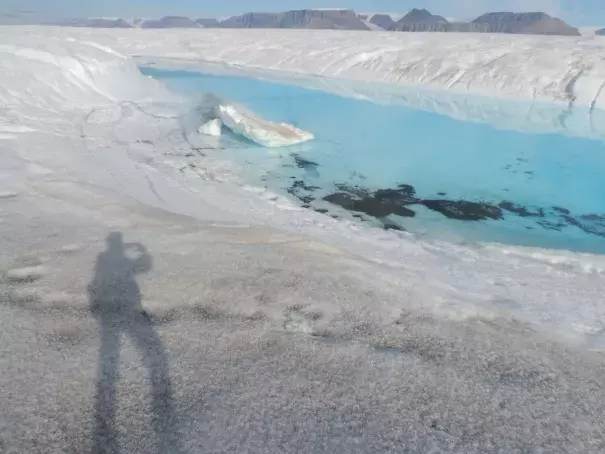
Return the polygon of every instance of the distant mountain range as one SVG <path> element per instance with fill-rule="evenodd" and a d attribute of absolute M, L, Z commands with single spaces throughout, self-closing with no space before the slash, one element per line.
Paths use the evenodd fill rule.
<path fill-rule="evenodd" d="M 425 10 L 413 10 L 391 26 L 388 30 L 397 31 L 428 32 L 464 32 L 487 33 L 530 34 L 580 36 L 580 31 L 561 20 L 540 12 L 534 13 L 515 13 L 505 12 L 484 14 L 469 22 L 461 22 L 451 23 L 441 16 L 433 15 Z"/>
<path fill-rule="evenodd" d="M 221 22 L 220 26 L 224 28 L 291 28 L 324 29 L 365 30 L 370 29 L 357 15 L 353 10 L 294 10 L 281 13 L 248 13 L 241 16 L 235 16 L 227 19 Z"/>
<path fill-rule="evenodd" d="M 392 15 L 380 13 L 370 14 L 358 14 L 354 11 L 342 9 L 322 10 L 305 9 L 288 11 L 279 13 L 265 13 L 253 12 L 227 18 L 221 21 L 210 18 L 193 19 L 180 16 L 169 16 L 154 20 L 139 19 L 131 21 L 119 18 L 108 19 L 102 18 L 81 19 L 55 22 L 51 25 L 105 28 L 132 28 L 155 29 L 178 28 L 279 28 L 304 29 L 376 30 L 411 32 L 463 32 L 555 35 L 580 36 L 580 31 L 561 20 L 542 12 L 530 13 L 495 12 L 485 14 L 469 22 L 459 22 L 449 21 L 441 16 L 432 14 L 425 9 L 413 9 L 398 20 L 394 20 Z M 605 29 L 596 32 L 605 36 Z"/>

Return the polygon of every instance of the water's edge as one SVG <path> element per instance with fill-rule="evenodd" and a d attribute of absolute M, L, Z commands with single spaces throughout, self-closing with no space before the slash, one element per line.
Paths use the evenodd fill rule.
<path fill-rule="evenodd" d="M 223 74 L 219 76 L 192 72 L 142 67 L 143 73 L 162 80 L 171 88 L 191 95 L 211 91 L 244 104 L 276 121 L 285 121 L 318 133 L 318 139 L 312 143 L 271 151 L 243 143 L 234 148 L 234 140 L 219 146 L 223 154 L 238 162 L 247 174 L 248 182 L 294 196 L 301 205 L 337 218 L 343 218 L 389 229 L 408 230 L 416 234 L 433 235 L 452 241 L 483 241 L 601 253 L 605 252 L 605 208 L 593 193 L 599 193 L 599 171 L 605 172 L 605 151 L 601 142 L 591 138 L 557 134 L 495 129 L 484 124 L 468 122 L 398 104 L 378 104 L 287 84 Z M 403 162 L 396 151 L 404 141 L 407 156 Z M 351 138 L 349 131 L 363 131 L 363 137 Z M 436 131 L 447 137 L 440 139 L 432 137 Z M 586 188 L 586 176 L 595 188 Z M 565 193 L 565 183 L 572 188 Z M 375 156 L 368 158 L 370 148 Z M 453 155 L 447 147 L 458 151 Z M 490 153 L 488 160 L 482 150 Z"/>

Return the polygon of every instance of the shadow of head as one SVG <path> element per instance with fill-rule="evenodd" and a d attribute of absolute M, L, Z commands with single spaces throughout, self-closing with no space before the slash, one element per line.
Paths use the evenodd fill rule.
<path fill-rule="evenodd" d="M 108 250 L 124 250 L 123 234 L 120 232 L 110 232 L 106 238 L 106 242 Z"/>
<path fill-rule="evenodd" d="M 108 271 L 119 271 L 123 272 L 127 271 L 136 274 L 148 272 L 152 267 L 152 262 L 150 254 L 142 244 L 137 242 L 133 243 L 125 243 L 122 232 L 112 232 L 107 235 L 106 240 L 107 250 L 99 256 L 103 259 L 103 263 L 108 269 Z"/>

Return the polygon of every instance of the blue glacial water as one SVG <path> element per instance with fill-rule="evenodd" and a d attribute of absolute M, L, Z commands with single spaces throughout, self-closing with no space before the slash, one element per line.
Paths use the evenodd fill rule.
<path fill-rule="evenodd" d="M 251 183 L 264 185 L 276 191 L 290 194 L 303 205 L 335 217 L 348 218 L 375 225 L 408 230 L 417 234 L 462 242 L 487 241 L 598 253 L 605 253 L 605 144 L 600 140 L 549 133 L 531 133 L 499 129 L 489 125 L 458 120 L 442 115 L 398 105 L 386 105 L 343 97 L 292 85 L 242 77 L 208 75 L 195 72 L 142 68 L 143 72 L 162 81 L 171 89 L 189 95 L 193 102 L 208 91 L 247 107 L 269 120 L 288 123 L 315 133 L 316 141 L 281 149 L 266 149 L 249 142 L 236 149 L 224 150 L 228 157 L 244 166 Z"/>

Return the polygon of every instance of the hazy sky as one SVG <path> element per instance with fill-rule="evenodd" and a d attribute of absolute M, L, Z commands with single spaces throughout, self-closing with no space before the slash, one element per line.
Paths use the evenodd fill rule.
<path fill-rule="evenodd" d="M 0 0 L 0 14 L 34 15 L 42 18 L 63 17 L 109 16 L 144 17 L 154 17 L 167 14 L 180 14 L 200 17 L 204 16 L 217 17 L 251 11 L 281 11 L 289 9 L 338 7 L 354 9 L 360 11 L 405 12 L 413 7 L 426 8 L 434 13 L 460 19 L 472 18 L 486 11 L 544 11 L 557 16 L 577 26 L 598 25 L 605 25 L 605 0 L 217 0 L 42 0 Z"/>

